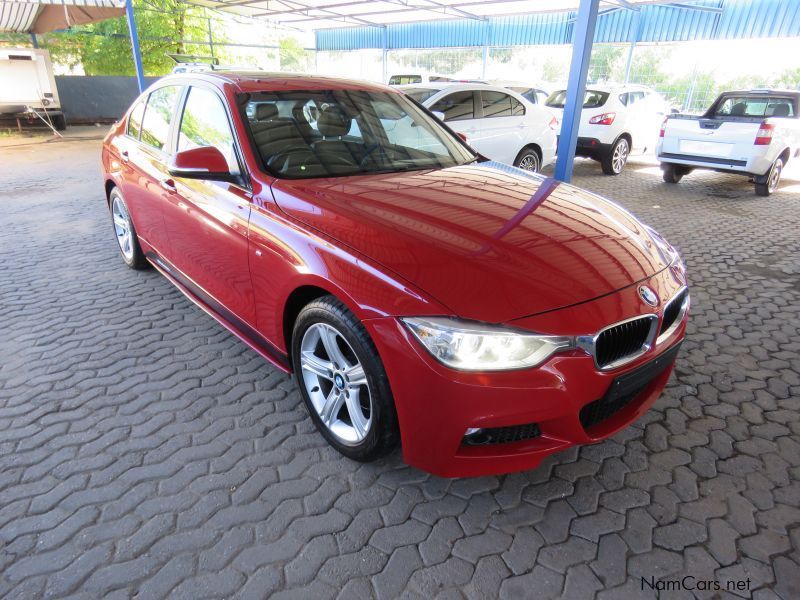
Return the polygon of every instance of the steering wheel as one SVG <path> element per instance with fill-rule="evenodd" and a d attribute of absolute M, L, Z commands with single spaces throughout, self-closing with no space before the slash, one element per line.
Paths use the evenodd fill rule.
<path fill-rule="evenodd" d="M 381 149 L 385 151 L 385 147 L 379 143 L 372 143 L 366 150 L 363 157 L 359 163 L 359 168 L 363 168 L 367 163 L 367 161 L 376 150 Z"/>
<path fill-rule="evenodd" d="M 289 166 L 293 167 L 296 165 L 288 163 L 294 163 L 296 156 L 300 167 L 308 165 L 311 161 L 316 159 L 316 156 L 312 150 L 306 146 L 293 146 L 280 151 L 269 158 L 267 162 L 267 166 L 274 167 L 283 162 L 285 168 L 277 170 L 286 170 Z"/>

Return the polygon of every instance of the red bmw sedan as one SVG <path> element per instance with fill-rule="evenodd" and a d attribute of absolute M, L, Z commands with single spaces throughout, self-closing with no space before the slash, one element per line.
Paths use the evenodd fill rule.
<path fill-rule="evenodd" d="M 442 476 L 472 476 L 532 469 L 546 456 L 575 444 L 594 443 L 629 425 L 652 405 L 666 384 L 684 336 L 689 304 L 684 265 L 672 245 L 616 204 L 575 187 L 484 159 L 416 102 L 387 86 L 332 78 L 261 73 L 208 72 L 164 77 L 143 93 L 105 139 L 102 155 L 106 196 L 122 258 L 131 269 L 153 266 L 192 300 L 269 361 L 294 376 L 312 419 L 326 440 L 348 458 L 367 462 L 400 445 L 407 463 Z"/>

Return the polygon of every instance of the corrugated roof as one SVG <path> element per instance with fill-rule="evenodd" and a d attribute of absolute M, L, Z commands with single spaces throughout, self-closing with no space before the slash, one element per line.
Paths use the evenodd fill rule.
<path fill-rule="evenodd" d="M 666 4 L 645 4 L 634 10 L 620 8 L 604 9 L 598 17 L 595 42 L 627 42 L 632 41 L 655 42 L 800 36 L 800 2 L 796 0 L 696 0 Z M 565 11 L 490 18 L 483 20 L 465 19 L 386 25 L 388 49 L 481 46 L 485 44 L 494 46 L 571 44 L 575 11 Z M 317 50 L 344 50 L 383 47 L 382 29 L 375 27 L 350 27 L 315 31 Z"/>

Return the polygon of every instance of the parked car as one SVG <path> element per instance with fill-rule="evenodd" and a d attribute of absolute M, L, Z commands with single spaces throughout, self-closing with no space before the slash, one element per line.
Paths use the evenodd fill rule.
<path fill-rule="evenodd" d="M 399 85 L 417 84 L 433 82 L 437 83 L 442 82 L 450 82 L 455 80 L 450 77 L 436 74 L 418 73 L 407 73 L 405 74 L 398 74 L 392 75 L 389 79 L 388 84 L 392 86 Z"/>
<path fill-rule="evenodd" d="M 511 89 L 533 104 L 544 105 L 550 93 L 543 88 L 523 82 L 500 80 L 490 80 L 489 84 Z"/>
<path fill-rule="evenodd" d="M 666 384 L 684 334 L 689 302 L 683 263 L 672 245 L 616 204 L 558 181 L 481 158 L 440 122 L 401 92 L 383 85 L 321 77 L 209 72 L 165 76 L 144 92 L 104 139 L 102 158 L 106 195 L 122 260 L 135 270 L 151 264 L 193 301 L 278 368 L 293 373 L 303 400 L 318 430 L 342 455 L 365 462 L 401 444 L 408 464 L 444 476 L 469 476 L 534 468 L 544 457 L 572 445 L 597 442 L 624 428 L 649 408 Z M 419 137 L 396 144 L 392 128 L 399 122 L 413 122 Z"/>
<path fill-rule="evenodd" d="M 515 92 L 501 87 L 482 84 L 430 84 L 403 86 L 399 88 L 438 116 L 454 131 L 464 136 L 470 145 L 481 154 L 491 159 L 531 171 L 537 171 L 553 162 L 557 144 L 555 118 L 546 110 L 532 104 Z"/>
<path fill-rule="evenodd" d="M 768 196 L 777 189 L 783 169 L 790 159 L 800 154 L 800 91 L 762 89 L 747 91 L 731 91 L 722 93 L 702 116 L 674 115 L 664 120 L 657 149 L 657 157 L 661 164 L 664 182 L 677 184 L 682 177 L 696 168 L 743 174 L 753 179 L 757 195 Z"/>
<path fill-rule="evenodd" d="M 666 114 L 670 112 L 670 106 L 662 96 L 648 88 L 636 85 L 602 86 L 593 85 L 587 88 L 581 113 L 576 152 L 576 156 L 588 157 L 600 162 L 604 173 L 608 175 L 617 175 L 622 172 L 630 154 L 642 154 L 655 148 L 658 138 L 659 128 Z M 559 90 L 552 93 L 545 103 L 557 117 L 560 130 L 567 90 Z"/>

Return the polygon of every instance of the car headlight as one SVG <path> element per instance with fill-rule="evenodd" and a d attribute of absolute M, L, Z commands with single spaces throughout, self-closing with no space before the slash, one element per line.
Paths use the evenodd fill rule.
<path fill-rule="evenodd" d="M 573 347 L 574 341 L 573 337 L 540 335 L 503 327 L 470 322 L 444 317 L 401 318 L 401 320 L 414 335 L 437 360 L 447 366 L 455 369 L 473 371 L 495 371 L 528 368 L 541 364 L 555 352 Z"/>

